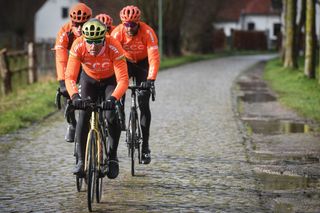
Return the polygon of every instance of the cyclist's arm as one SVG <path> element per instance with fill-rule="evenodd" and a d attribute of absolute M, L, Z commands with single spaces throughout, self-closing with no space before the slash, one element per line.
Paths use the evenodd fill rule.
<path fill-rule="evenodd" d="M 129 81 L 127 66 L 126 59 L 125 61 L 124 51 L 119 42 L 120 41 L 114 40 L 116 39 L 111 38 L 111 43 L 113 47 L 114 48 L 110 48 L 111 52 L 111 56 L 113 61 L 114 70 L 117 82 L 117 85 L 115 89 L 112 94 L 112 96 L 113 96 L 118 100 L 124 95 L 128 87 Z"/>
<path fill-rule="evenodd" d="M 70 97 L 72 97 L 75 93 L 79 93 L 78 90 L 76 83 L 78 76 L 80 72 L 81 60 L 80 61 L 81 55 L 81 46 L 77 40 L 73 43 L 73 44 L 71 48 L 70 53 L 69 59 L 67 64 L 66 75 L 66 79 L 65 81 L 66 87 Z"/>
<path fill-rule="evenodd" d="M 160 56 L 158 46 L 158 40 L 156 36 L 156 35 L 152 29 L 149 29 L 145 32 L 147 32 L 147 47 L 148 57 L 149 67 L 147 79 L 150 80 L 156 80 L 156 79 L 160 64 Z"/>
<path fill-rule="evenodd" d="M 65 75 L 68 59 L 68 48 L 67 50 L 68 44 L 68 38 L 67 33 L 62 30 L 60 30 L 56 39 L 55 46 L 55 48 L 54 48 L 56 52 L 55 55 L 56 69 L 57 75 L 57 80 L 65 80 Z"/>
<path fill-rule="evenodd" d="M 116 59 L 114 62 L 114 66 L 115 74 L 117 82 L 117 85 L 115 89 L 112 94 L 112 96 L 113 96 L 118 100 L 124 95 L 128 87 L 129 81 L 127 67 L 126 61 L 124 56 L 120 56 L 120 58 Z"/>

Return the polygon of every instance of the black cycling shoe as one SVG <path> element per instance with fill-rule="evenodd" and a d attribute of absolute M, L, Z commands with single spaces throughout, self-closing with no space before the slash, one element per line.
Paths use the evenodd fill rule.
<path fill-rule="evenodd" d="M 79 160 L 72 172 L 73 172 L 74 175 L 78 175 L 79 177 L 83 177 L 85 176 L 84 172 L 84 168 L 83 161 Z"/>
<path fill-rule="evenodd" d="M 141 161 L 142 159 L 142 164 L 150 164 L 151 160 L 151 154 L 149 149 L 147 152 L 142 152 Z"/>
<path fill-rule="evenodd" d="M 111 159 L 107 161 L 107 168 L 108 166 L 106 174 L 109 179 L 114 179 L 118 176 L 119 172 L 119 166 L 118 159 Z"/>
<path fill-rule="evenodd" d="M 75 127 L 73 127 L 70 123 L 67 128 L 67 132 L 65 136 L 65 140 L 66 142 L 70 142 L 70 143 L 74 142 L 75 132 Z"/>

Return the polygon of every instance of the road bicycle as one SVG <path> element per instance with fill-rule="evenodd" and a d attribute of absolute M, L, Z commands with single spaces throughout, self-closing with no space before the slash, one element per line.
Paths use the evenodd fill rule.
<path fill-rule="evenodd" d="M 87 202 L 89 211 L 92 211 L 92 205 L 94 202 L 94 197 L 96 197 L 97 203 L 100 203 L 102 195 L 102 188 L 104 175 L 104 171 L 107 165 L 107 157 L 109 152 L 107 142 L 108 144 L 108 138 L 107 121 L 102 105 L 103 98 L 99 96 L 98 102 L 92 102 L 90 99 L 85 101 L 84 107 L 79 110 L 91 110 L 90 127 L 87 139 L 86 145 L 84 167 L 84 171 L 85 175 L 84 178 L 87 185 Z M 116 112 L 119 123 L 121 117 L 120 117 L 122 113 L 117 110 L 120 103 L 116 101 Z M 80 182 L 82 182 L 82 177 L 77 177 L 77 189 L 81 188 Z M 72 104 L 69 102 L 71 107 Z M 77 158 L 76 161 L 77 164 Z"/>
<path fill-rule="evenodd" d="M 142 165 L 142 147 L 141 149 L 142 141 L 142 133 L 140 123 L 140 117 L 138 113 L 138 108 L 137 99 L 138 93 L 142 90 L 150 90 L 152 97 L 152 101 L 155 101 L 155 87 L 153 86 L 149 89 L 144 89 L 140 86 L 134 85 L 130 85 L 127 89 L 131 90 L 131 105 L 130 110 L 129 119 L 126 132 L 126 140 L 128 151 L 128 156 L 131 160 L 131 175 L 134 176 L 135 174 L 135 154 L 137 149 L 137 155 L 138 163 Z M 135 85 L 135 81 L 135 80 L 133 77 L 133 81 Z"/>

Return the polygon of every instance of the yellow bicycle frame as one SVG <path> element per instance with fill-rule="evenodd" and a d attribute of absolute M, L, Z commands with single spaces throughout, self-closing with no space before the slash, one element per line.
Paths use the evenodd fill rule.
<path fill-rule="evenodd" d="M 98 119 L 99 113 L 96 111 L 92 111 L 90 121 L 90 126 L 91 126 L 89 131 L 88 134 L 86 145 L 85 158 L 85 165 L 84 169 L 85 173 L 87 171 L 88 151 L 88 146 L 90 142 L 91 138 L 90 136 L 92 131 L 93 132 L 95 133 L 97 137 L 96 144 L 98 148 L 97 152 L 98 156 L 98 165 L 100 168 L 101 162 L 100 162 L 102 155 L 101 157 L 102 151 L 101 153 L 102 145 L 101 136 L 98 128 L 99 122 L 98 124 Z"/>

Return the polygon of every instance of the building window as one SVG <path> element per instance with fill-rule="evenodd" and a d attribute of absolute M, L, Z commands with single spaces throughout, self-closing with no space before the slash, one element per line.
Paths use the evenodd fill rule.
<path fill-rule="evenodd" d="M 63 7 L 62 10 L 62 17 L 63 19 L 68 18 L 68 10 L 70 10 L 66 7 Z"/>
<path fill-rule="evenodd" d="M 281 32 L 281 24 L 279 23 L 275 23 L 273 26 L 273 35 L 275 36 L 279 36 Z"/>
<path fill-rule="evenodd" d="M 255 24 L 253 22 L 249 22 L 251 23 L 248 23 L 248 30 L 251 31 L 255 30 Z"/>

